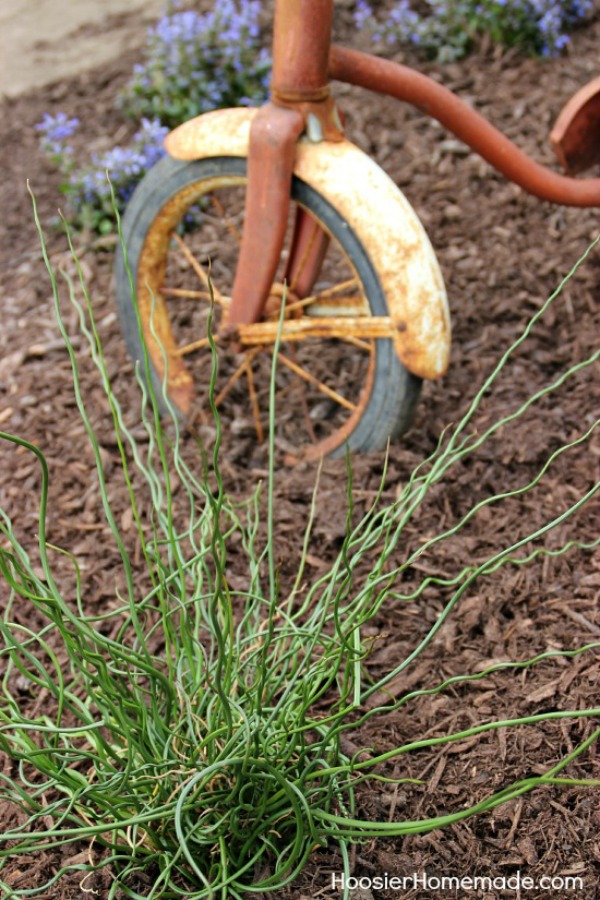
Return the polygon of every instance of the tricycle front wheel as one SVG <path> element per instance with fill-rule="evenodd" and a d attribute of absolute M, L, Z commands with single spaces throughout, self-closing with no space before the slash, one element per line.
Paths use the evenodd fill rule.
<path fill-rule="evenodd" d="M 399 436 L 410 425 L 422 382 L 400 363 L 390 337 L 365 336 L 364 317 L 374 317 L 372 335 L 389 315 L 379 276 L 357 235 L 332 204 L 307 183 L 294 176 L 288 246 L 291 240 L 295 210 L 300 207 L 315 221 L 315 235 L 323 231 L 330 237 L 323 265 L 309 296 L 295 296 L 293 283 L 284 286 L 285 252 L 279 282 L 274 283 L 263 322 L 245 328 L 240 341 L 224 342 L 219 336 L 219 327 L 230 301 L 244 218 L 246 159 L 225 156 L 183 163 L 166 157 L 151 170 L 138 187 L 122 219 L 127 262 L 122 247 L 116 259 L 116 293 L 122 329 L 132 358 L 143 362 L 139 369 L 144 379 L 142 338 L 148 350 L 150 375 L 159 400 L 164 389 L 174 407 L 208 434 L 214 429 L 209 402 L 209 387 L 216 364 L 213 393 L 225 438 L 263 442 L 268 427 L 270 374 L 282 296 L 286 296 L 285 326 L 277 363 L 275 413 L 277 446 L 295 458 L 314 458 L 356 450 L 384 449 L 389 439 Z M 209 327 L 217 348 L 216 361 L 209 346 Z"/>

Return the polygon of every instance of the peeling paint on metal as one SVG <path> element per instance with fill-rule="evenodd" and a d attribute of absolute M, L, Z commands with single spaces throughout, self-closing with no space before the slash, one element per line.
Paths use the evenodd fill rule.
<path fill-rule="evenodd" d="M 399 357 L 408 370 L 423 378 L 432 379 L 444 375 L 449 363 L 451 329 L 445 288 L 437 260 L 426 233 L 418 217 L 402 193 L 378 165 L 349 141 L 313 144 L 303 138 L 298 144 L 294 173 L 324 196 L 348 223 L 362 243 L 378 274 L 387 300 L 390 315 L 396 327 L 395 347 Z M 258 111 L 251 109 L 232 109 L 211 112 L 185 123 L 169 135 L 164 146 L 174 158 L 189 160 L 217 156 L 247 156 L 251 121 Z"/>

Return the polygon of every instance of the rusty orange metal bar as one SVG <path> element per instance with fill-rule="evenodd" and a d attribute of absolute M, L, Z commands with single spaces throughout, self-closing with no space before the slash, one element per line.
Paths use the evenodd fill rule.
<path fill-rule="evenodd" d="M 309 296 L 318 277 L 330 242 L 329 236 L 325 233 L 316 220 L 305 210 L 297 207 L 288 259 L 284 276 L 284 280 L 295 297 L 303 299 Z"/>
<path fill-rule="evenodd" d="M 394 338 L 399 330 L 391 317 L 378 317 L 374 316 L 354 317 L 347 316 L 331 317 L 316 316 L 285 320 L 280 327 L 279 322 L 271 321 L 239 326 L 236 335 L 243 346 L 273 345 L 279 332 L 283 341 L 300 341 L 310 338 L 334 338 L 342 340 L 358 335 L 366 340 L 380 338 Z"/>
<path fill-rule="evenodd" d="M 446 88 L 426 76 L 407 67 L 364 53 L 331 45 L 333 0 L 279 0 L 275 8 L 271 102 L 261 109 L 252 125 L 248 162 L 246 214 L 242 243 L 225 330 L 260 320 L 276 275 L 285 237 L 296 142 L 304 130 L 312 140 L 342 140 L 343 127 L 330 91 L 329 78 L 353 84 L 412 104 L 440 122 L 505 177 L 538 198 L 559 204 L 584 207 L 600 206 L 600 178 L 579 180 L 557 173 L 535 162 L 495 127 Z M 580 168 L 600 159 L 597 140 L 600 130 L 600 90 L 596 85 L 591 91 L 580 93 L 564 111 L 553 133 L 553 142 L 560 159 L 572 168 Z M 327 235 L 311 233 L 311 224 L 301 212 L 296 222 L 285 278 L 298 282 L 298 297 L 308 294 L 316 277 L 327 245 Z M 300 274 L 302 260 L 306 265 L 305 275 Z"/>
<path fill-rule="evenodd" d="M 333 0 L 285 0 L 275 4 L 273 47 L 273 70 L 271 88 L 273 96 L 294 99 L 300 98 L 318 100 L 329 94 L 328 62 L 333 18 Z"/>
<path fill-rule="evenodd" d="M 225 330 L 258 321 L 267 301 L 277 270 L 285 237 L 290 200 L 292 173 L 297 139 L 304 130 L 313 131 L 316 139 L 326 138 L 337 140 L 341 139 L 341 127 L 329 88 L 328 63 L 333 15 L 333 0 L 287 0 L 276 3 L 275 9 L 271 93 L 272 101 L 260 110 L 252 124 L 248 160 L 248 181 L 246 195 L 246 214 L 240 253 Z M 314 260 L 312 281 L 316 275 L 315 268 L 319 261 Z"/>
<path fill-rule="evenodd" d="M 329 72 L 332 79 L 360 86 L 375 92 L 385 94 L 410 103 L 438 121 L 481 156 L 500 173 L 529 193 L 541 199 L 564 205 L 584 207 L 600 206 L 600 178 L 577 180 L 554 172 L 535 162 L 485 119 L 446 88 L 424 75 L 400 64 L 335 45 L 330 49 Z"/>
<path fill-rule="evenodd" d="M 276 274 L 285 238 L 290 201 L 292 173 L 297 139 L 305 128 L 302 114 L 289 109 L 268 104 L 257 113 L 251 127 L 248 163 L 248 181 L 246 193 L 246 212 L 239 258 L 232 291 L 232 300 L 227 314 L 225 331 L 239 324 L 246 324 L 258 321 L 267 299 Z"/>

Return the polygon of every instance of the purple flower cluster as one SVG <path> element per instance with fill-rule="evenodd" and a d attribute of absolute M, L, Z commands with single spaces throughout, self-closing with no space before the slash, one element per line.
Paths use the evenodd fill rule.
<path fill-rule="evenodd" d="M 59 113 L 55 116 L 45 115 L 43 120 L 35 127 L 42 133 L 41 146 L 59 167 L 63 176 L 62 189 L 69 199 L 70 213 L 73 220 L 82 225 L 101 232 L 111 230 L 113 214 L 109 178 L 114 190 L 118 209 L 123 209 L 138 182 L 147 170 L 164 155 L 163 142 L 168 130 L 157 120 L 142 119 L 141 126 L 128 147 L 116 147 L 103 154 L 93 154 L 89 166 L 80 169 L 75 165 L 73 149 L 68 140 L 75 132 L 79 124 L 78 119 L 68 119 L 64 113 Z"/>
<path fill-rule="evenodd" d="M 173 126 L 189 118 L 211 109 L 242 104 L 251 105 L 263 102 L 267 97 L 271 63 L 270 56 L 260 45 L 259 19 L 261 4 L 258 0 L 220 0 L 213 10 L 205 14 L 189 10 L 177 10 L 163 17 L 149 32 L 145 61 L 134 68 L 134 76 L 122 97 L 122 106 L 134 116 L 144 115 L 157 116 L 166 124 Z"/>
<path fill-rule="evenodd" d="M 79 120 L 76 118 L 69 119 L 65 113 L 59 112 L 55 117 L 45 112 L 43 120 L 34 127 L 41 133 L 41 146 L 48 155 L 53 156 L 60 156 L 64 153 L 71 153 L 72 149 L 66 144 L 66 140 L 71 137 L 79 126 Z"/>
<path fill-rule="evenodd" d="M 263 102 L 267 98 L 271 67 L 270 55 L 260 47 L 260 0 L 219 0 L 213 11 L 204 14 L 184 9 L 174 0 L 168 13 L 150 30 L 145 62 L 135 67 L 132 81 L 122 99 L 122 105 L 142 123 L 130 145 L 92 156 L 90 166 L 76 167 L 73 150 L 69 141 L 80 123 L 62 113 L 52 116 L 47 113 L 36 128 L 40 131 L 42 147 L 59 167 L 63 176 L 63 190 L 68 196 L 72 221 L 100 232 L 112 229 L 112 204 L 107 172 L 119 207 L 123 208 L 141 177 L 164 154 L 163 141 L 169 127 L 210 109 L 243 104 L 251 105 Z"/>
<path fill-rule="evenodd" d="M 464 56 L 472 46 L 478 34 L 488 33 L 495 42 L 507 46 L 521 46 L 524 50 L 546 57 L 557 56 L 569 42 L 568 32 L 576 25 L 584 20 L 593 7 L 593 0 L 455 0 L 427 0 L 427 14 L 421 15 L 408 0 L 398 0 L 392 3 L 384 20 L 377 22 L 372 8 L 366 0 L 356 0 L 355 20 L 358 27 L 372 27 L 374 39 L 390 44 L 414 45 L 420 47 L 430 56 L 444 62 Z"/>
<path fill-rule="evenodd" d="M 120 205 L 124 205 L 130 197 L 136 185 L 149 168 L 165 155 L 163 145 L 168 129 L 157 120 L 150 120 L 143 118 L 140 129 L 134 136 L 131 145 L 124 147 L 115 147 L 101 155 L 93 154 L 90 167 L 79 172 L 73 183 L 77 188 L 77 203 L 80 208 L 84 205 L 94 205 L 103 206 L 110 203 L 111 196 L 109 178 Z"/>
<path fill-rule="evenodd" d="M 533 15 L 536 19 L 540 37 L 539 53 L 544 56 L 555 56 L 562 51 L 569 41 L 567 31 L 585 19 L 593 7 L 593 0 L 575 0 L 575 2 L 567 2 L 557 3 L 550 0 L 529 0 Z"/>

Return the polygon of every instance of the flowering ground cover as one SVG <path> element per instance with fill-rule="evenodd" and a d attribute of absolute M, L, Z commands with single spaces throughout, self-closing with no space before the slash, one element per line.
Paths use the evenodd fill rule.
<path fill-rule="evenodd" d="M 444 427 L 458 417 L 501 353 L 598 233 L 598 214 L 542 204 L 507 184 L 439 127 L 411 109 L 342 88 L 337 91 L 353 139 L 370 152 L 400 185 L 424 221 L 443 266 L 453 315 L 454 349 L 451 371 L 441 384 L 427 385 L 414 428 L 390 453 L 386 497 L 393 500 L 414 466 L 432 451 Z M 104 155 L 136 132 L 115 113 L 115 100 L 131 75 L 132 58 L 5 105 L 7 127 L 0 138 L 8 176 L 2 181 L 0 296 L 3 324 L 0 340 L 0 426 L 45 447 L 51 467 L 50 537 L 80 556 L 89 610 L 103 612 L 114 600 L 116 552 L 99 511 L 99 496 L 92 477 L 93 461 L 74 407 L 68 361 L 56 327 L 25 186 L 28 177 L 37 193 L 44 222 L 52 219 L 60 202 L 58 175 L 40 150 L 36 122 L 63 111 L 62 127 L 79 118 L 80 126 L 71 136 L 75 150 Z M 430 875 L 571 875 L 583 878 L 582 897 L 594 897 L 599 860 L 597 799 L 588 789 L 549 787 L 483 817 L 440 831 L 356 847 L 351 861 L 356 877 L 429 871 Z M 463 599 L 451 626 L 441 632 L 420 663 L 389 689 L 403 693 L 507 658 L 525 658 L 548 649 L 570 649 L 598 638 L 599 567 L 590 553 L 577 552 L 526 570 L 506 570 Z M 359 795 L 360 812 L 380 820 L 411 818 L 459 809 L 513 779 L 538 772 L 587 736 L 591 723 L 557 724 L 494 735 L 473 747 L 470 742 L 420 753 L 391 775 L 419 779 L 422 784 L 380 785 Z M 418 63 L 466 98 L 540 161 L 553 162 L 545 137 L 564 100 L 597 73 L 598 21 L 575 36 L 567 57 L 542 62 L 484 48 L 475 56 L 447 67 Z M 354 749 L 375 744 L 381 752 L 415 735 L 432 735 L 483 720 L 593 704 L 597 690 L 598 660 L 592 653 L 568 664 L 548 661 L 528 673 L 501 672 L 467 690 L 461 687 L 405 707 L 376 732 L 352 734 Z M 597 382 L 583 375 L 553 403 L 542 404 L 436 492 L 406 537 L 414 545 L 462 511 L 490 487 L 512 486 L 536 471 L 548 452 L 590 424 L 600 405 Z M 596 254 L 575 276 L 482 410 L 481 427 L 592 350 L 597 337 L 600 271 Z M 597 478 L 597 448 L 557 461 L 537 499 L 510 504 L 449 544 L 435 560 L 436 572 L 465 558 L 476 560 L 527 525 L 534 528 L 549 508 L 560 508 Z M 135 429 L 136 388 L 116 320 L 111 282 L 112 238 L 87 237 L 81 251 L 114 384 Z M 387 608 L 373 623 L 371 665 L 376 673 L 413 648 L 441 610 L 441 598 L 433 591 L 409 605 Z M 293 579 L 295 553 L 314 485 L 314 466 L 281 471 L 276 486 L 277 550 L 281 579 Z M 344 463 L 327 462 L 324 469 L 307 577 L 316 578 L 338 549 L 346 526 L 340 487 L 345 477 Z M 39 474 L 24 453 L 1 447 L 0 500 L 11 511 L 20 534 L 35 546 Z M 254 448 L 251 418 L 240 410 L 237 443 L 223 449 L 222 467 L 228 490 L 242 497 L 265 472 L 265 453 Z M 1 876 L 13 889 L 35 889 L 63 864 L 85 860 L 99 848 L 83 844 L 78 850 L 48 849 L 37 859 L 15 857 Z M 340 858 L 322 848 L 292 886 L 277 895 L 283 900 L 340 896 L 331 887 L 331 874 L 340 871 Z M 109 474 L 118 454 L 90 362 L 83 359 L 83 386 Z M 376 492 L 384 461 L 380 453 L 353 460 L 357 504 L 368 504 Z M 80 898 L 84 887 L 107 897 L 111 875 L 97 875 L 80 887 L 81 873 L 75 872 L 42 895 L 49 900 Z M 580 537 L 591 539 L 598 534 L 598 507 L 587 507 L 573 524 Z M 351 9 L 340 4 L 337 19 L 338 38 L 354 42 Z M 114 500 L 125 537 L 133 535 L 125 496 L 115 491 Z M 63 237 L 50 231 L 51 256 L 58 265 L 69 266 Z M 592 750 L 576 764 L 574 775 L 599 776 Z M 22 703 L 32 708 L 52 700 L 22 691 Z M 398 890 L 372 888 L 374 900 L 398 898 Z M 242 573 L 232 557 L 230 584 L 241 588 Z M 137 891 L 144 896 L 154 875 L 141 873 Z M 18 822 L 18 812 L 4 806 L 0 820 Z M 400 896 L 429 899 L 418 887 Z M 77 343 L 77 322 L 67 318 L 67 327 Z M 515 896 L 497 888 L 480 897 Z M 25 608 L 14 614 L 35 626 Z M 568 541 L 570 525 L 557 538 Z"/>
<path fill-rule="evenodd" d="M 355 19 L 359 27 L 365 27 L 373 33 L 375 39 L 390 46 L 401 45 L 415 47 L 429 57 L 445 61 L 464 57 L 484 36 L 505 47 L 517 46 L 521 51 L 544 57 L 557 56 L 568 46 L 572 29 L 584 23 L 593 10 L 593 0 L 482 0 L 460 0 L 456 3 L 445 0 L 430 0 L 424 4 L 415 4 L 405 0 L 385 4 L 379 14 L 367 0 L 357 0 Z"/>

